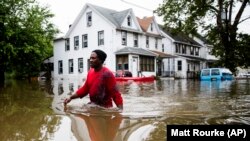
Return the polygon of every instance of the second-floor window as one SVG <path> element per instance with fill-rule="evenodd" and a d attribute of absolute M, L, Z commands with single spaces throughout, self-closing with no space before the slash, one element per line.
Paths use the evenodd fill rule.
<path fill-rule="evenodd" d="M 149 48 L 149 36 L 146 36 L 146 47 Z"/>
<path fill-rule="evenodd" d="M 78 72 L 81 73 L 83 72 L 83 58 L 78 58 Z"/>
<path fill-rule="evenodd" d="M 199 56 L 199 48 L 195 48 L 195 55 L 198 56 Z"/>
<path fill-rule="evenodd" d="M 90 27 L 92 24 L 92 12 L 88 12 L 86 13 L 87 23 L 87 27 Z"/>
<path fill-rule="evenodd" d="M 68 38 L 66 39 L 65 40 L 65 51 L 69 51 L 70 49 L 70 39 Z"/>
<path fill-rule="evenodd" d="M 104 31 L 98 31 L 98 46 L 103 45 L 104 45 Z"/>
<path fill-rule="evenodd" d="M 182 54 L 186 54 L 186 45 L 182 45 Z"/>
<path fill-rule="evenodd" d="M 157 50 L 158 46 L 158 40 L 159 39 L 155 38 L 155 47 Z"/>
<path fill-rule="evenodd" d="M 88 47 L 88 38 L 87 34 L 83 34 L 85 35 L 82 35 L 82 47 L 84 48 Z"/>
<path fill-rule="evenodd" d="M 153 22 L 152 24 L 151 22 L 150 27 L 151 32 L 153 32 Z"/>
<path fill-rule="evenodd" d="M 73 73 L 74 72 L 73 65 L 73 59 L 69 59 L 68 65 L 69 69 L 69 73 Z"/>
<path fill-rule="evenodd" d="M 79 36 L 75 36 L 74 39 L 74 49 L 77 50 L 79 49 Z"/>
<path fill-rule="evenodd" d="M 58 74 L 62 74 L 63 72 L 63 62 L 64 61 L 60 60 L 58 62 Z"/>
<path fill-rule="evenodd" d="M 134 38 L 134 47 L 138 47 L 138 34 L 136 33 L 133 34 Z"/>
<path fill-rule="evenodd" d="M 164 44 L 162 44 L 162 52 L 166 51 L 164 49 Z"/>
<path fill-rule="evenodd" d="M 122 31 L 121 33 L 122 39 L 122 45 L 127 45 L 127 32 L 126 31 Z"/>
<path fill-rule="evenodd" d="M 176 47 L 176 53 L 181 53 L 181 45 L 177 43 L 175 47 Z"/>
<path fill-rule="evenodd" d="M 194 55 L 194 47 L 191 46 L 190 49 L 190 55 Z"/>

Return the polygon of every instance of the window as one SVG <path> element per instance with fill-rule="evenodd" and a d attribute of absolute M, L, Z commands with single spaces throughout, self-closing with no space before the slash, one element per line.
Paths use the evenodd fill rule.
<path fill-rule="evenodd" d="M 127 25 L 130 26 L 131 26 L 131 16 L 128 16 L 127 19 Z"/>
<path fill-rule="evenodd" d="M 98 31 L 98 43 L 99 47 L 100 45 L 104 45 L 104 31 Z"/>
<path fill-rule="evenodd" d="M 87 23 L 87 27 L 90 27 L 92 24 L 92 12 L 88 12 L 87 14 L 86 12 Z"/>
<path fill-rule="evenodd" d="M 149 48 L 149 36 L 146 36 L 146 47 Z"/>
<path fill-rule="evenodd" d="M 194 55 L 194 47 L 191 46 L 190 49 L 190 54 L 193 55 Z"/>
<path fill-rule="evenodd" d="M 145 71 L 154 72 L 155 70 L 155 64 L 154 57 L 148 56 L 140 56 L 140 67 L 141 71 Z"/>
<path fill-rule="evenodd" d="M 58 74 L 62 74 L 63 72 L 63 64 L 62 60 L 59 60 L 58 63 Z"/>
<path fill-rule="evenodd" d="M 182 54 L 186 54 L 186 46 L 184 45 L 182 45 Z"/>
<path fill-rule="evenodd" d="M 219 69 L 212 69 L 211 71 L 211 75 L 220 75 L 220 73 Z"/>
<path fill-rule="evenodd" d="M 69 73 L 73 73 L 73 59 L 69 59 L 68 65 L 69 67 Z"/>
<path fill-rule="evenodd" d="M 210 74 L 210 70 L 203 70 L 202 72 L 202 76 L 209 76 Z"/>
<path fill-rule="evenodd" d="M 181 71 L 182 69 L 182 61 L 180 59 L 177 63 L 178 69 L 178 71 Z"/>
<path fill-rule="evenodd" d="M 82 47 L 84 48 L 88 47 L 88 36 L 89 35 L 85 34 L 83 35 L 82 36 Z"/>
<path fill-rule="evenodd" d="M 151 31 L 153 31 L 153 23 L 151 23 L 150 25 L 151 29 L 150 27 Z"/>
<path fill-rule="evenodd" d="M 83 58 L 78 58 L 78 72 L 81 73 L 83 72 Z"/>
<path fill-rule="evenodd" d="M 117 56 L 116 60 L 117 58 L 117 70 L 128 70 L 128 55 L 120 55 L 118 56 Z"/>
<path fill-rule="evenodd" d="M 126 31 L 122 31 L 121 33 L 122 39 L 122 45 L 127 45 L 127 32 Z"/>
<path fill-rule="evenodd" d="M 134 38 L 134 47 L 138 47 L 138 34 L 136 33 L 133 34 Z"/>
<path fill-rule="evenodd" d="M 162 44 L 162 52 L 166 51 L 164 49 L 164 44 Z"/>
<path fill-rule="evenodd" d="M 176 53 L 181 53 L 181 45 L 177 43 L 176 46 Z"/>
<path fill-rule="evenodd" d="M 66 39 L 65 40 L 65 49 L 66 51 L 70 50 L 70 39 L 68 38 Z"/>
<path fill-rule="evenodd" d="M 155 47 L 157 50 L 158 46 L 158 40 L 159 39 L 155 38 Z"/>
<path fill-rule="evenodd" d="M 77 50 L 79 49 L 79 36 L 75 36 L 74 39 L 74 49 Z"/>
<path fill-rule="evenodd" d="M 198 56 L 199 56 L 199 48 L 195 48 L 195 55 Z"/>

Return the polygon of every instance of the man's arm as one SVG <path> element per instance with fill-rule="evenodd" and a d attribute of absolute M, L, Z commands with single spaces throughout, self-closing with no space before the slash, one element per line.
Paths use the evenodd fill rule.
<path fill-rule="evenodd" d="M 113 100 L 118 108 L 122 110 L 123 108 L 123 99 L 120 92 L 119 93 L 118 87 L 117 87 L 115 78 L 112 72 L 111 71 L 108 78 L 107 76 L 107 80 L 106 87 L 107 87 L 109 92 L 107 93 L 111 94 Z"/>

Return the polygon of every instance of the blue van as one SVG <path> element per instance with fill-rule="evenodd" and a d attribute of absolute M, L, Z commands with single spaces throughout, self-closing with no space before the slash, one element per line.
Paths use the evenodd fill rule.
<path fill-rule="evenodd" d="M 200 79 L 203 80 L 233 80 L 233 75 L 231 71 L 229 69 L 225 68 L 209 68 L 205 69 L 202 69 L 200 75 Z"/>

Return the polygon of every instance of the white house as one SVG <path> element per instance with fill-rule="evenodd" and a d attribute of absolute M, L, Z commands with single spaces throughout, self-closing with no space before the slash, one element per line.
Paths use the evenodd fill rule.
<path fill-rule="evenodd" d="M 174 56 L 172 57 L 171 57 L 163 59 L 164 69 L 163 76 L 168 76 L 178 78 L 192 78 L 196 77 L 199 71 L 203 68 L 203 64 L 207 63 L 206 62 L 206 58 L 203 54 L 205 53 L 204 46 L 188 36 L 179 32 L 180 33 L 172 33 L 170 29 L 162 28 L 161 29 L 162 33 L 164 37 L 162 40 L 162 44 L 163 52 L 166 52 Z"/>
<path fill-rule="evenodd" d="M 87 3 L 82 9 L 64 37 L 58 38 L 54 40 L 54 79 L 61 79 L 74 78 L 83 79 L 85 78 L 90 67 L 89 62 L 89 58 L 92 51 L 96 49 L 100 49 L 106 52 L 108 56 L 104 64 L 114 72 L 118 70 L 127 70 L 131 72 L 133 76 L 150 76 L 150 75 L 181 78 L 194 78 L 202 68 L 208 67 L 209 61 L 216 61 L 215 57 L 209 55 L 210 46 L 205 43 L 202 39 L 190 37 L 181 33 L 176 34 L 172 34 L 170 30 L 159 26 L 153 16 L 149 17 L 144 17 L 141 19 L 135 16 L 133 10 L 129 9 L 121 11 L 117 11 L 105 8 Z"/>
<path fill-rule="evenodd" d="M 139 72 L 145 76 L 156 75 L 157 66 L 156 61 L 157 54 L 149 50 L 160 51 L 160 49 L 162 36 L 157 23 L 153 17 L 140 19 L 135 16 L 133 10 L 129 9 L 122 11 L 117 11 L 93 5 L 88 3 L 84 6 L 64 37 L 59 38 L 54 40 L 54 79 L 78 78 L 83 79 L 85 78 L 89 69 L 89 58 L 92 51 L 96 49 L 101 49 L 107 53 L 107 58 L 104 64 L 113 71 L 122 70 L 127 70 L 131 71 L 133 76 L 139 76 Z"/>

